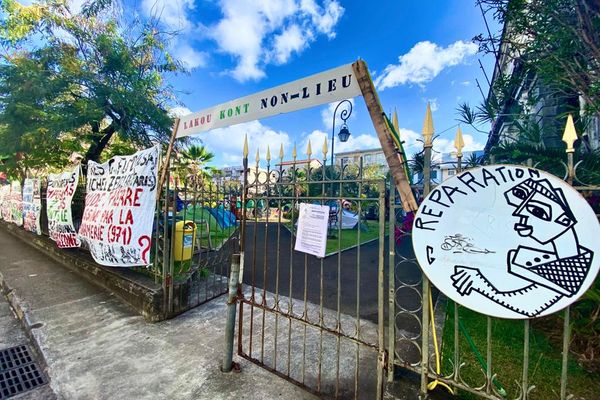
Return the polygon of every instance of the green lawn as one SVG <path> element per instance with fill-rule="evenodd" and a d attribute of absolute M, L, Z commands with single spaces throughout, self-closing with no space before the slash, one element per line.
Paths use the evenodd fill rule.
<path fill-rule="evenodd" d="M 522 380 L 524 325 L 523 321 L 492 319 L 492 373 L 497 375 L 497 380 L 507 391 L 509 399 L 518 398 L 519 389 L 516 383 Z M 561 368 L 561 347 L 550 343 L 546 335 L 537 329 L 533 321 L 530 325 L 530 343 L 529 384 L 537 386 L 530 394 L 532 399 L 559 399 Z M 596 399 L 600 390 L 600 383 L 597 376 L 582 369 L 571 355 L 569 364 L 567 394 L 575 394 L 575 399 Z M 464 308 L 459 307 L 460 319 L 484 360 L 486 359 L 487 327 L 487 317 Z M 461 370 L 461 378 L 471 386 L 480 386 L 485 380 L 484 375 L 464 335 L 460 333 L 460 352 L 461 362 L 467 363 Z M 444 376 L 451 373 L 454 348 L 454 302 L 448 301 L 446 322 L 444 326 L 442 355 Z M 479 397 L 460 391 L 458 399 L 479 399 Z M 556 322 L 561 326 L 562 322 Z"/>
<path fill-rule="evenodd" d="M 333 236 L 328 237 L 325 255 L 331 255 L 337 253 L 340 249 L 343 251 L 356 246 L 359 244 L 359 229 L 351 229 L 342 230 L 332 229 Z M 374 220 L 364 221 L 361 223 L 360 236 L 360 245 L 378 238 L 379 232 L 379 222 Z M 283 224 L 291 231 L 292 226 L 290 222 Z M 386 236 L 388 233 L 388 225 L 386 222 L 385 231 Z"/>

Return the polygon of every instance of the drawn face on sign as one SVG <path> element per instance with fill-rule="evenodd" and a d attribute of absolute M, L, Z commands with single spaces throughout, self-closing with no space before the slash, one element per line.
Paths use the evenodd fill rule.
<path fill-rule="evenodd" d="M 546 315 L 559 310 L 574 302 L 593 282 L 600 266 L 598 260 L 600 245 L 596 239 L 600 233 L 600 226 L 594 212 L 577 192 L 563 181 L 542 171 L 523 167 L 496 165 L 466 171 L 444 182 L 430 193 L 421 205 L 415 219 L 413 231 L 413 246 L 420 265 L 433 284 L 452 299 L 469 308 L 493 316 L 508 318 L 528 318 Z"/>

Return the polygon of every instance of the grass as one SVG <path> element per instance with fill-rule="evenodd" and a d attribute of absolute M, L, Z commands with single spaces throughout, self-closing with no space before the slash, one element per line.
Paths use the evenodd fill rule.
<path fill-rule="evenodd" d="M 330 255 L 349 249 L 358 245 L 359 243 L 359 228 L 341 230 L 333 229 L 333 233 L 335 236 L 328 237 L 327 241 L 325 254 Z M 362 228 L 360 231 L 360 245 L 378 238 L 379 234 L 379 221 L 361 221 Z M 284 224 L 288 230 L 292 231 L 292 226 L 290 222 Z M 386 222 L 385 235 L 388 235 L 388 225 Z"/>
<path fill-rule="evenodd" d="M 523 321 L 492 319 L 492 373 L 497 375 L 497 380 L 508 393 L 508 399 L 517 398 L 520 392 L 517 383 L 522 381 L 524 326 Z M 562 361 L 562 349 L 551 343 L 545 334 L 536 328 L 536 323 L 532 321 L 530 331 L 529 385 L 535 385 L 535 389 L 530 394 L 530 399 L 539 399 L 550 400 L 559 398 Z M 568 379 L 567 394 L 573 394 L 575 399 L 596 399 L 600 390 L 600 383 L 595 375 L 584 370 L 575 362 L 574 357 L 570 357 L 568 367 Z M 487 317 L 464 308 L 459 307 L 460 319 L 485 361 L 487 338 Z M 462 332 L 459 337 L 460 361 L 467 364 L 461 369 L 461 378 L 472 387 L 480 386 L 485 382 L 484 373 Z M 449 375 L 453 369 L 451 361 L 454 357 L 454 303 L 448 300 L 447 315 L 443 333 L 442 366 L 444 375 Z M 456 397 L 460 399 L 479 399 L 479 397 L 463 391 Z"/>

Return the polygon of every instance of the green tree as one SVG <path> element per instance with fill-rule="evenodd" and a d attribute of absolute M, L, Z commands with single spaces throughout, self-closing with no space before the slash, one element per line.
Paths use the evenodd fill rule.
<path fill-rule="evenodd" d="M 192 144 L 178 150 L 175 156 L 174 166 L 176 171 L 180 178 L 186 178 L 190 176 L 196 177 L 201 182 L 203 182 L 211 177 L 217 171 L 214 167 L 206 165 L 214 159 L 214 154 L 208 150 L 204 145 L 196 145 Z"/>
<path fill-rule="evenodd" d="M 111 11 L 110 1 L 102 0 L 90 3 L 78 14 L 72 13 L 67 3 L 61 0 L 48 0 L 25 7 L 14 0 L 2 0 L 0 11 L 6 16 L 0 23 L 0 42 L 5 50 L 0 68 L 0 149 L 9 154 L 23 153 L 33 162 L 55 164 L 65 159 L 64 155 L 74 150 L 84 152 L 86 160 L 98 160 L 110 144 L 138 147 L 147 146 L 153 141 L 164 142 L 168 137 L 173 123 L 166 109 L 173 97 L 170 87 L 164 83 L 163 74 L 181 69 L 165 50 L 167 34 L 148 24 L 117 18 Z"/>
<path fill-rule="evenodd" d="M 582 133 L 590 120 L 588 116 L 600 114 L 600 3 L 593 0 L 476 0 L 486 15 L 492 15 L 496 22 L 504 27 L 502 31 L 492 35 L 480 34 L 473 39 L 479 44 L 481 54 L 493 54 L 496 58 L 496 70 L 490 94 L 482 104 L 472 107 L 466 103 L 460 104 L 458 110 L 458 120 L 472 126 L 483 133 L 485 125 L 500 118 L 511 123 L 515 136 L 525 135 L 532 136 L 540 134 L 537 117 L 531 114 L 532 107 L 543 97 L 563 106 L 552 129 L 547 127 L 543 134 L 552 137 L 561 137 L 566 112 L 574 114 L 577 131 Z M 529 90 L 527 98 L 514 101 L 518 88 L 535 80 L 542 89 L 539 93 Z M 584 114 L 578 115 L 580 109 L 579 98 L 584 99 Z M 511 63 L 512 68 L 503 68 Z"/>

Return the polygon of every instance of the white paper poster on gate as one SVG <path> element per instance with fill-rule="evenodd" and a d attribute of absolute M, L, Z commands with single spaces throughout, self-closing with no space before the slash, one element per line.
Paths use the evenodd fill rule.
<path fill-rule="evenodd" d="M 445 181 L 433 190 L 420 206 L 413 224 L 413 247 L 421 268 L 436 287 L 453 300 L 471 309 L 491 316 L 520 319 L 544 316 L 560 310 L 577 300 L 593 283 L 600 266 L 600 225 L 592 209 L 578 192 L 562 180 L 546 172 L 526 167 L 503 165 L 490 165 L 463 172 Z"/>
<path fill-rule="evenodd" d="M 41 235 L 40 217 L 41 211 L 41 197 L 40 180 L 36 178 L 29 178 L 25 180 L 23 188 L 23 226 L 25 230 Z"/>
<path fill-rule="evenodd" d="M 72 170 L 64 172 L 60 174 L 51 174 L 48 176 L 47 201 L 47 211 L 49 235 L 59 248 L 68 248 L 79 247 L 80 243 L 75 229 L 73 223 L 71 206 L 73 196 L 76 190 L 79 179 L 79 165 Z"/>
<path fill-rule="evenodd" d="M 79 233 L 81 241 L 87 243 L 96 262 L 103 265 L 124 267 L 146 265 L 150 264 L 150 250 L 156 200 L 156 193 L 159 145 L 128 156 L 117 156 L 102 165 L 91 161 L 88 163 L 87 188 L 84 213 Z"/>
<path fill-rule="evenodd" d="M 23 219 L 22 208 L 23 206 L 22 201 L 22 197 L 21 184 L 17 181 L 13 181 L 11 185 L 11 190 L 8 203 L 9 209 L 9 221 L 19 226 L 23 226 Z"/>

